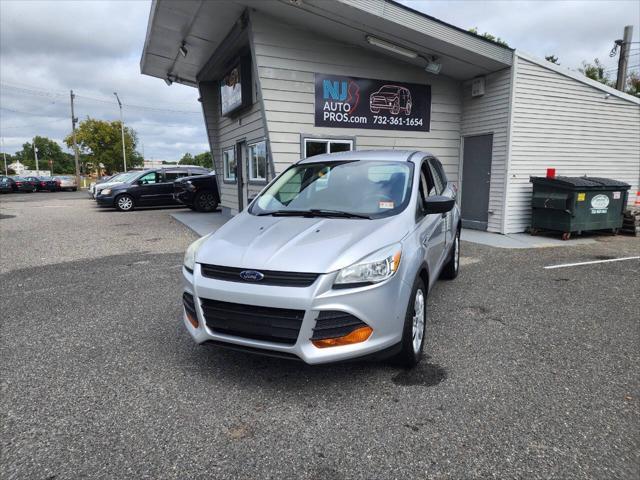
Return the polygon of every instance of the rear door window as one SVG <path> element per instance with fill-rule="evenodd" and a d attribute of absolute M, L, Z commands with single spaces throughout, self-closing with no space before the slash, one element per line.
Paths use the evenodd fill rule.
<path fill-rule="evenodd" d="M 165 171 L 165 182 L 172 182 L 180 178 L 188 176 L 188 170 L 184 169 L 186 170 L 173 170 Z"/>

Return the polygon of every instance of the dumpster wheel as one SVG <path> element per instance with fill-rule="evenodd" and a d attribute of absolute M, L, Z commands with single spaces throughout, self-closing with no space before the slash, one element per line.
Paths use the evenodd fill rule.
<path fill-rule="evenodd" d="M 561 237 L 563 241 L 569 240 L 571 237 L 571 232 L 564 232 Z"/>

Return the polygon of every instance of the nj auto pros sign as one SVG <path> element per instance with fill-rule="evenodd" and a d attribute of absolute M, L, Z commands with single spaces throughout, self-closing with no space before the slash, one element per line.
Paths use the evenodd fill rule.
<path fill-rule="evenodd" d="M 315 126 L 342 128 L 357 128 L 387 130 L 422 131 L 430 131 L 431 97 L 431 86 L 427 85 L 321 74 L 315 73 Z"/>

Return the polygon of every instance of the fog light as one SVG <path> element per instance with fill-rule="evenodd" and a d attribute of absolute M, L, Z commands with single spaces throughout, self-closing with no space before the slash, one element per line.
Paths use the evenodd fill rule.
<path fill-rule="evenodd" d="M 324 348 L 337 346 L 341 346 L 359 343 L 366 341 L 369 338 L 373 331 L 372 327 L 366 326 L 357 329 L 342 337 L 314 340 L 311 342 L 318 348 Z"/>

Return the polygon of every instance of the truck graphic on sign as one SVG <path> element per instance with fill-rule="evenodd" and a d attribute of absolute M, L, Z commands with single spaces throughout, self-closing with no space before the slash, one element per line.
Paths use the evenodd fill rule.
<path fill-rule="evenodd" d="M 412 102 L 410 91 L 406 88 L 394 85 L 384 85 L 378 90 L 370 94 L 370 111 L 375 114 L 379 113 L 382 110 L 389 110 L 391 114 L 396 115 L 402 112 L 407 116 L 411 114 Z"/>

